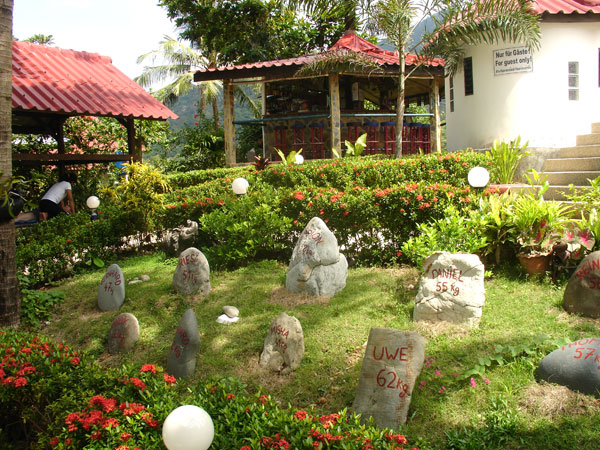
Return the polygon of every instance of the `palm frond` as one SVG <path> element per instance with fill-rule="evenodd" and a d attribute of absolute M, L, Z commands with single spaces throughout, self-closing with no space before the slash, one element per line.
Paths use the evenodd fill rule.
<path fill-rule="evenodd" d="M 325 75 L 331 73 L 351 72 L 362 73 L 367 73 L 382 72 L 382 67 L 372 59 L 365 55 L 345 49 L 334 49 L 326 52 L 318 56 L 312 61 L 306 64 L 295 73 L 296 76 L 308 76 Z"/>
<path fill-rule="evenodd" d="M 155 92 L 154 94 L 157 99 L 166 105 L 169 106 L 173 105 L 179 97 L 186 94 L 194 89 L 193 78 L 193 74 L 190 73 L 186 73 L 171 83 Z"/>

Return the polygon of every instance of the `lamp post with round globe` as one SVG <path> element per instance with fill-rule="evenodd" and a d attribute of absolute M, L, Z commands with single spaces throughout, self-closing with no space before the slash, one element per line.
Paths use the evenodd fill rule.
<path fill-rule="evenodd" d="M 97 196 L 91 196 L 87 198 L 86 203 L 87 207 L 90 208 L 91 212 L 91 221 L 93 221 L 98 219 L 98 215 L 96 211 L 99 206 L 100 202 Z"/>
<path fill-rule="evenodd" d="M 246 194 L 248 189 L 249 185 L 248 181 L 244 178 L 235 178 L 232 184 L 232 189 L 235 194 L 240 195 Z"/>

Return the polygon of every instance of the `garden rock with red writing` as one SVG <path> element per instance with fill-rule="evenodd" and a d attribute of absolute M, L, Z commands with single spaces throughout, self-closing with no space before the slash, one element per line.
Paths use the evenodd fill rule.
<path fill-rule="evenodd" d="M 326 296 L 331 297 L 344 288 L 346 283 L 348 265 L 345 256 L 339 252 L 337 239 L 320 218 L 314 217 L 307 225 L 300 236 L 293 251 L 286 280 L 286 287 L 290 292 L 301 293 L 307 293 L 314 296 Z"/>
<path fill-rule="evenodd" d="M 109 353 L 114 354 L 131 349 L 139 338 L 140 332 L 138 320 L 133 314 L 127 313 L 122 313 L 115 318 L 109 331 L 108 340 L 108 349 Z"/>
<path fill-rule="evenodd" d="M 383 328 L 372 328 L 370 331 L 355 398 L 352 408 L 353 412 L 361 414 L 364 420 L 373 417 L 375 424 L 380 427 L 396 429 L 406 421 L 414 386 L 423 366 L 425 354 L 425 338 L 415 332 Z"/>
<path fill-rule="evenodd" d="M 264 347 L 259 360 L 260 366 L 282 374 L 286 374 L 297 369 L 301 362 L 304 352 L 304 340 L 302 328 L 298 319 L 289 315 L 282 313 L 272 322 L 264 342 Z"/>
<path fill-rule="evenodd" d="M 484 277 L 484 266 L 477 255 L 469 254 L 452 254 L 448 252 L 435 252 L 423 261 L 424 272 L 421 278 L 415 302 L 413 317 L 414 321 L 447 322 L 466 325 L 470 327 L 477 327 L 482 315 L 482 308 L 485 302 Z"/>
<path fill-rule="evenodd" d="M 174 289 L 179 293 L 185 295 L 190 295 L 199 293 L 202 297 L 208 296 L 211 288 L 210 283 L 210 269 L 207 259 L 201 251 L 193 247 L 191 247 L 181 253 L 178 260 L 178 264 L 173 276 L 172 284 Z"/>
<path fill-rule="evenodd" d="M 120 267 L 116 264 L 109 266 L 102 279 L 98 289 L 98 307 L 103 311 L 118 310 L 124 302 L 125 296 L 125 285 L 123 273 Z"/>
<path fill-rule="evenodd" d="M 570 278 L 563 295 L 563 305 L 565 310 L 570 313 L 579 314 L 587 317 L 596 318 L 600 318 L 600 251 L 595 251 L 584 258 Z"/>
<path fill-rule="evenodd" d="M 184 314 L 176 330 L 172 344 L 170 348 L 167 363 L 167 372 L 172 375 L 178 378 L 184 378 L 194 373 L 196 365 L 196 355 L 200 346 L 200 337 L 195 313 L 193 309 L 188 309 Z"/>
<path fill-rule="evenodd" d="M 585 338 L 563 346 L 547 355 L 541 362 L 536 372 L 536 377 L 543 380 L 565 386 L 573 390 L 579 391 L 586 394 L 600 396 L 600 338 Z"/>

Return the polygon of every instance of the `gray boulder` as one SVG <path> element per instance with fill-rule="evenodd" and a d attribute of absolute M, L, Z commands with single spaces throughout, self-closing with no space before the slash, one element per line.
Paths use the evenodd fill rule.
<path fill-rule="evenodd" d="M 179 257 L 180 254 L 188 248 L 193 247 L 198 235 L 198 222 L 187 220 L 185 225 L 181 225 L 178 227 L 168 230 L 167 231 L 162 241 L 162 248 L 167 258 L 175 257 Z"/>
<path fill-rule="evenodd" d="M 422 369 L 425 353 L 425 339 L 417 333 L 413 332 L 382 328 L 372 328 L 370 331 L 355 398 L 352 409 L 356 413 L 361 414 L 364 420 L 372 416 L 376 425 L 383 428 L 397 429 L 406 422 L 409 407 L 415 383 Z"/>
<path fill-rule="evenodd" d="M 304 354 L 304 341 L 302 328 L 298 319 L 287 315 L 286 313 L 282 313 L 272 322 L 264 342 L 264 347 L 259 362 L 260 366 L 282 374 L 286 374 L 297 369 L 299 366 Z"/>
<path fill-rule="evenodd" d="M 204 297 L 208 296 L 211 288 L 210 283 L 210 270 L 208 262 L 206 258 L 200 250 L 192 247 L 182 252 L 179 257 L 178 264 L 173 276 L 172 283 L 173 288 L 179 293 L 185 295 L 199 294 Z"/>
<path fill-rule="evenodd" d="M 570 278 L 563 295 L 563 305 L 565 310 L 570 313 L 579 314 L 587 317 L 596 318 L 600 318 L 600 251 L 595 251 L 584 258 Z"/>
<path fill-rule="evenodd" d="M 108 340 L 108 349 L 109 353 L 114 354 L 131 349 L 139 338 L 140 332 L 138 320 L 133 314 L 127 313 L 122 313 L 115 318 L 109 331 Z"/>
<path fill-rule="evenodd" d="M 103 311 L 118 310 L 124 302 L 125 294 L 125 285 L 123 273 L 120 267 L 116 264 L 109 266 L 102 279 L 98 289 L 98 307 Z"/>
<path fill-rule="evenodd" d="M 600 396 L 600 338 L 584 338 L 566 345 L 552 352 L 542 359 L 536 373 L 536 377 L 543 380 L 565 386 L 573 390 L 576 390 L 586 394 Z"/>
<path fill-rule="evenodd" d="M 169 351 L 167 363 L 167 372 L 172 375 L 178 378 L 184 378 L 194 373 L 196 365 L 196 355 L 200 346 L 200 335 L 198 330 L 198 326 L 194 310 L 189 308 L 182 317 L 178 326 L 171 346 Z"/>
<path fill-rule="evenodd" d="M 297 293 L 307 293 L 314 296 L 332 296 L 343 289 L 346 283 L 348 265 L 345 257 L 339 251 L 337 239 L 320 218 L 314 217 L 307 225 L 300 236 L 293 251 L 286 280 L 286 290 Z"/>

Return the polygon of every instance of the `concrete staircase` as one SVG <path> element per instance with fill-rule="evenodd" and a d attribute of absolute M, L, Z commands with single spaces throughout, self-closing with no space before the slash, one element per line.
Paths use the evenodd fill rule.
<path fill-rule="evenodd" d="M 576 146 L 572 147 L 560 148 L 558 158 L 546 159 L 543 170 L 544 174 L 548 176 L 548 180 L 550 187 L 544 195 L 544 199 L 551 200 L 565 200 L 563 192 L 569 193 L 568 185 L 572 184 L 579 188 L 589 187 L 588 179 L 594 179 L 600 175 L 600 123 L 594 123 L 590 134 L 576 136 Z"/>

